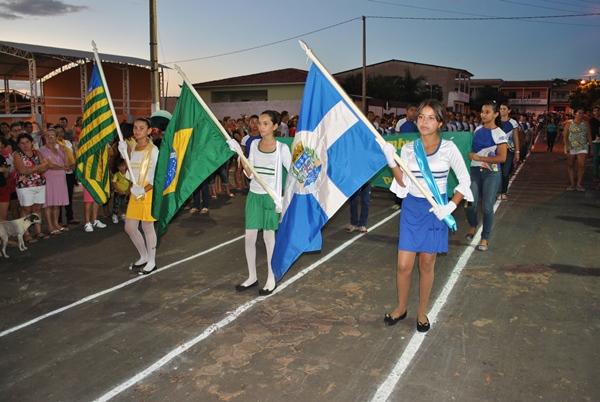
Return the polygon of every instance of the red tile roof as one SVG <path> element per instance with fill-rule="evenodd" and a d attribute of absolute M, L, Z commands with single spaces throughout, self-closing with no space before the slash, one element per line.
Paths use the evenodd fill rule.
<path fill-rule="evenodd" d="M 306 80 L 308 72 L 304 70 L 289 68 L 277 70 L 235 77 L 193 84 L 195 88 L 205 88 L 230 86 L 253 85 L 291 84 L 303 84 Z"/>

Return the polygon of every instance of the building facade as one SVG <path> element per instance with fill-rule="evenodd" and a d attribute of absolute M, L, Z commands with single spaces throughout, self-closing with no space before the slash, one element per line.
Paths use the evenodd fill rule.
<path fill-rule="evenodd" d="M 405 76 L 407 71 L 414 77 L 423 76 L 429 86 L 438 86 L 442 89 L 443 104 L 451 110 L 459 112 L 468 111 L 470 80 L 473 74 L 463 69 L 433 65 L 394 59 L 365 66 L 368 78 L 379 76 Z M 351 76 L 362 73 L 362 67 L 361 67 L 333 74 L 338 81 L 342 81 Z"/>
<path fill-rule="evenodd" d="M 200 83 L 193 84 L 200 95 L 206 102 L 216 116 L 220 119 L 226 116 L 238 118 L 242 115 L 256 114 L 268 109 L 280 111 L 286 110 L 292 115 L 299 114 L 305 81 L 308 73 L 304 70 L 289 68 L 284 69 Z"/>

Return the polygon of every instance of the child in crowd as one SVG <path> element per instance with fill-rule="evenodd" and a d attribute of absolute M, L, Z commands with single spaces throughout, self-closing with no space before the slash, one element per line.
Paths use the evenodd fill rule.
<path fill-rule="evenodd" d="M 259 290 L 259 295 L 268 295 L 275 289 L 276 285 L 274 274 L 271 265 L 271 260 L 275 243 L 275 232 L 278 228 L 281 211 L 277 211 L 273 200 L 244 166 L 244 172 L 251 181 L 245 209 L 245 248 L 248 270 L 248 278 L 242 283 L 236 286 L 236 291 L 243 291 L 258 285 L 256 270 L 256 241 L 259 230 L 263 230 L 263 237 L 267 253 L 268 276 L 265 286 Z M 280 122 L 280 115 L 277 111 L 267 110 L 258 117 L 258 130 L 260 134 L 260 139 L 249 143 L 249 155 L 248 159 L 258 175 L 273 189 L 278 196 L 282 194 L 282 168 L 289 169 L 291 162 L 291 154 L 289 148 L 275 139 L 275 134 Z M 230 147 L 237 145 L 233 139 Z"/>
<path fill-rule="evenodd" d="M 112 197 L 113 201 L 112 214 L 112 223 L 118 223 L 119 219 L 125 220 L 124 207 L 126 207 L 128 202 L 128 196 L 130 192 L 131 181 L 126 178 L 127 170 L 127 166 L 125 160 L 121 158 L 116 160 L 117 169 L 112 178 L 112 191 L 113 189 Z"/>

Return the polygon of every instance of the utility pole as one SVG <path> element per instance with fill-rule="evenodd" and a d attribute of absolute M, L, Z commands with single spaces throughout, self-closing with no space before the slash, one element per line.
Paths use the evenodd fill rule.
<path fill-rule="evenodd" d="M 157 0 L 149 0 L 150 12 L 149 11 L 150 21 L 150 51 L 151 73 L 151 99 L 152 97 L 151 111 L 154 112 L 160 109 L 160 92 L 159 85 L 160 87 L 159 79 L 158 56 L 157 47 L 158 43 L 157 36 Z"/>
<path fill-rule="evenodd" d="M 361 108 L 364 114 L 367 115 L 367 104 L 366 100 L 367 88 L 367 82 L 366 59 L 366 17 L 362 15 L 362 32 L 363 34 L 362 47 L 362 103 Z"/>

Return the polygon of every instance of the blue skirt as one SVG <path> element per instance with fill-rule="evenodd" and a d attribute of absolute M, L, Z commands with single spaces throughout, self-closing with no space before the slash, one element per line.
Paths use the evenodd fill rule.
<path fill-rule="evenodd" d="M 446 253 L 448 250 L 448 226 L 442 221 L 438 220 L 436 216 L 428 210 L 432 207 L 425 198 L 415 197 L 409 194 L 403 201 L 399 229 L 399 234 L 398 249 L 404 251 L 434 253 Z"/>

